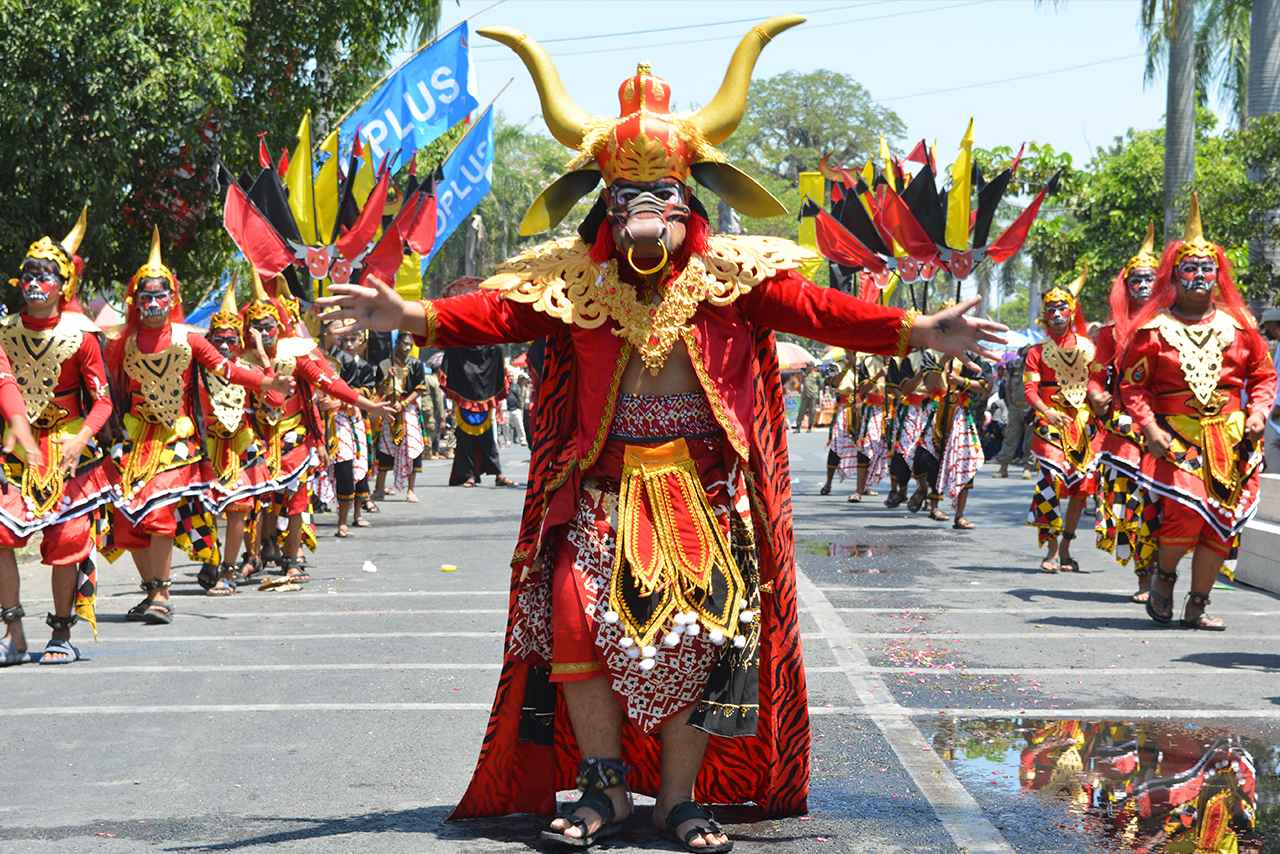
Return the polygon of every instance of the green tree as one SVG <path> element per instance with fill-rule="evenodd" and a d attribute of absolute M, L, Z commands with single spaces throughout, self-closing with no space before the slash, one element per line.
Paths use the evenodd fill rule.
<path fill-rule="evenodd" d="M 186 302 L 197 300 L 226 259 L 232 244 L 220 235 L 220 204 L 212 177 L 219 156 L 235 169 L 256 163 L 257 132 L 267 131 L 274 152 L 294 145 L 293 133 L 304 110 L 311 109 L 318 118 L 335 116 L 352 105 L 382 73 L 409 20 L 435 21 L 440 0 L 335 0 L 327 3 L 275 0 L 131 0 L 127 9 L 93 0 L 0 1 L 0 180 L 7 193 L 0 214 L 0 251 L 10 268 L 40 233 L 64 234 L 85 202 L 90 204 L 90 229 L 81 253 L 89 260 L 85 287 L 108 289 L 128 278 L 145 257 L 151 223 L 158 224 L 165 236 L 166 257 L 184 283 Z"/>

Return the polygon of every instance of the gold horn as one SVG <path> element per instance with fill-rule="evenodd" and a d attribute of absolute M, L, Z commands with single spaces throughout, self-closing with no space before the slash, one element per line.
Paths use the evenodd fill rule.
<path fill-rule="evenodd" d="M 1150 220 L 1145 238 L 1137 254 L 1150 256 L 1154 255 L 1154 245 L 1155 239 L 1154 222 Z"/>
<path fill-rule="evenodd" d="M 531 75 L 540 99 L 544 120 L 552 136 L 567 147 L 579 149 L 588 126 L 594 122 L 593 117 L 574 102 L 565 87 L 551 57 L 539 43 L 520 31 L 507 27 L 477 28 L 476 33 L 506 45 L 520 57 Z"/>
<path fill-rule="evenodd" d="M 1188 244 L 1204 242 L 1200 209 L 1197 192 L 1192 190 L 1189 212 L 1183 240 Z"/>
<path fill-rule="evenodd" d="M 739 124 L 745 112 L 750 81 L 755 64 L 764 46 L 776 35 L 805 21 L 805 17 L 792 15 L 775 17 L 755 26 L 742 38 L 731 59 L 720 87 L 710 102 L 690 116 L 690 121 L 712 145 L 717 145 L 729 137 Z"/>
<path fill-rule="evenodd" d="M 251 266 L 253 283 L 253 299 L 257 302 L 271 303 L 271 298 L 267 293 L 262 280 L 256 268 Z"/>
<path fill-rule="evenodd" d="M 76 223 L 71 230 L 63 239 L 60 244 L 66 252 L 69 257 L 75 255 L 84 238 L 87 228 L 87 203 L 83 208 Z"/>
<path fill-rule="evenodd" d="M 153 271 L 158 271 L 164 266 L 162 260 L 160 240 L 160 233 L 157 225 L 153 225 L 153 231 L 147 267 Z"/>
<path fill-rule="evenodd" d="M 235 294 L 237 282 L 236 274 L 233 271 L 221 305 L 221 313 L 232 315 L 238 315 L 238 310 Z"/>
<path fill-rule="evenodd" d="M 1089 268 L 1088 261 L 1086 260 L 1078 277 L 1068 286 L 1068 290 L 1074 298 L 1078 299 L 1086 282 Z"/>

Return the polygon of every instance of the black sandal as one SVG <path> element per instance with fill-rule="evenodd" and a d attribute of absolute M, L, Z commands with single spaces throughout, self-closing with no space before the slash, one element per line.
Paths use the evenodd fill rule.
<path fill-rule="evenodd" d="M 140 588 L 146 595 L 143 600 L 126 612 L 126 622 L 145 622 L 143 615 L 147 612 L 153 601 L 152 593 L 165 588 L 165 583 L 158 581 L 145 581 L 140 584 Z"/>
<path fill-rule="evenodd" d="M 1182 628 L 1220 632 L 1226 630 L 1226 624 L 1219 618 L 1206 616 L 1205 611 L 1210 603 L 1209 594 L 1191 592 L 1187 596 L 1184 606 L 1184 614 L 1181 620 Z M 1194 619 L 1188 619 L 1187 611 L 1194 607 L 1198 608 L 1199 612 Z"/>
<path fill-rule="evenodd" d="M 926 496 L 924 492 L 917 490 L 907 500 L 907 509 L 913 513 L 917 513 L 922 509 Z"/>
<path fill-rule="evenodd" d="M 216 585 L 218 580 L 219 568 L 215 565 L 206 563 L 202 565 L 196 576 L 197 583 L 206 591 L 211 590 Z"/>
<path fill-rule="evenodd" d="M 716 821 L 712 812 L 706 807 L 691 800 L 677 805 L 670 810 L 665 821 L 666 829 L 676 841 L 681 843 L 685 850 L 705 854 L 720 854 L 731 851 L 733 847 L 733 841 L 729 840 L 724 843 L 716 845 L 711 844 L 695 847 L 691 843 L 694 838 L 715 834 L 720 835 L 724 833 L 722 826 Z M 684 834 L 683 838 L 677 835 L 677 829 L 680 825 L 690 821 L 695 821 L 699 824 Z"/>
<path fill-rule="evenodd" d="M 542 839 L 577 848 L 586 848 L 621 831 L 626 819 L 618 819 L 613 803 L 605 790 L 626 785 L 627 766 L 622 760 L 605 758 L 586 758 L 581 761 L 576 782 L 578 789 L 584 793 L 575 803 L 563 805 L 558 817 L 564 819 L 584 835 L 578 838 L 566 836 L 563 831 L 551 829 L 540 832 Z M 589 823 L 584 819 L 573 814 L 581 809 L 589 809 L 600 817 L 602 823 L 594 833 L 588 834 Z M 632 797 L 628 791 L 627 796 L 629 803 Z"/>
<path fill-rule="evenodd" d="M 305 583 L 312 580 L 310 575 L 306 572 L 303 562 L 297 558 L 283 557 L 280 562 L 280 567 L 284 572 L 286 578 L 290 581 L 298 583 Z"/>
<path fill-rule="evenodd" d="M 214 585 L 206 589 L 206 595 L 213 597 L 223 597 L 236 594 L 238 585 L 238 573 L 236 567 L 228 562 L 220 565 L 219 572 Z"/>
<path fill-rule="evenodd" d="M 1130 596 L 1130 601 L 1136 604 L 1144 604 L 1148 601 L 1150 593 L 1150 584 L 1148 580 L 1147 590 L 1140 589 Z M 1135 575 L 1138 580 L 1141 589 L 1143 579 L 1149 579 L 1153 571 L 1150 567 L 1135 569 Z"/>
<path fill-rule="evenodd" d="M 250 555 L 245 555 L 242 559 L 239 565 L 239 576 L 241 581 L 247 581 L 262 571 L 263 567 L 260 559 Z"/>
<path fill-rule="evenodd" d="M 1073 558 L 1069 558 L 1064 561 L 1059 557 L 1060 572 L 1073 572 L 1078 573 L 1081 571 L 1077 560 Z M 1070 543 L 1077 537 L 1075 533 L 1062 532 L 1060 539 L 1063 545 Z"/>
<path fill-rule="evenodd" d="M 1173 617 L 1173 590 L 1179 575 L 1175 572 L 1169 572 L 1156 568 L 1156 580 L 1151 587 L 1145 609 L 1149 617 L 1154 621 L 1162 625 L 1171 624 Z M 1169 583 L 1169 589 L 1167 594 L 1158 592 L 1156 583 L 1160 581 Z"/>

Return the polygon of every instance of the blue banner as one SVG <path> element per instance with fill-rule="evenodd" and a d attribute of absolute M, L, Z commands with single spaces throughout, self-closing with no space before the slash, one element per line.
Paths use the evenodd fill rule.
<path fill-rule="evenodd" d="M 189 325 L 202 328 L 207 328 L 211 316 L 220 310 L 222 301 L 227 288 L 231 282 L 231 275 L 229 271 L 225 271 L 221 274 L 218 284 L 213 287 L 192 310 L 186 317 L 184 322 Z M 237 258 L 243 257 L 236 253 Z"/>
<path fill-rule="evenodd" d="M 443 178 L 436 184 L 437 212 L 437 232 L 431 253 L 423 259 L 423 273 L 446 240 L 476 207 L 491 188 L 494 158 L 493 143 L 493 109 L 488 107 L 442 165 Z"/>
<path fill-rule="evenodd" d="M 416 151 L 434 140 L 473 111 L 478 105 L 470 81 L 469 39 L 467 25 L 463 22 L 405 62 L 347 117 L 339 129 L 339 150 L 345 164 L 357 131 L 375 163 L 380 163 L 384 155 L 391 154 L 395 157 L 390 163 L 393 173 L 406 164 Z"/>

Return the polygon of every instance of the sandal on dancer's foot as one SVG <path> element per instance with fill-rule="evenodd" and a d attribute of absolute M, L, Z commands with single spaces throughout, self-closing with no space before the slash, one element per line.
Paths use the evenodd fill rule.
<path fill-rule="evenodd" d="M 202 565 L 196 577 L 197 582 L 201 588 L 207 591 L 211 590 L 217 583 L 219 570 L 217 566 L 207 563 Z"/>
<path fill-rule="evenodd" d="M 1204 613 L 1210 603 L 1210 596 L 1206 594 L 1191 592 L 1187 596 L 1184 606 L 1184 614 L 1180 621 L 1183 628 L 1208 631 L 1221 632 L 1226 630 L 1226 624 L 1220 618 L 1208 616 Z M 1188 614 L 1195 614 L 1189 618 Z"/>
<path fill-rule="evenodd" d="M 568 823 L 567 828 L 542 830 L 540 838 L 567 846 L 584 849 L 616 834 L 621 830 L 630 814 L 632 805 L 630 792 L 626 794 L 628 809 L 625 815 L 620 816 L 607 792 L 611 788 L 624 787 L 626 783 L 626 764 L 620 759 L 585 758 L 580 765 L 576 783 L 583 794 L 575 803 L 564 805 L 558 817 Z M 596 814 L 601 823 L 594 832 L 589 832 L 590 819 L 577 814 L 584 809 Z M 564 832 L 571 828 L 577 828 L 582 836 L 569 836 Z"/>
<path fill-rule="evenodd" d="M 419 499 L 413 491 L 406 491 L 405 498 L 405 503 L 419 503 Z"/>
<path fill-rule="evenodd" d="M 691 800 L 676 805 L 669 811 L 664 823 L 669 834 L 688 851 L 703 854 L 720 854 L 731 851 L 733 847 L 733 840 L 728 840 L 719 844 L 706 843 L 700 846 L 692 845 L 693 839 L 725 834 L 723 828 L 715 819 L 713 813 L 706 807 Z M 682 835 L 678 834 L 678 829 L 681 825 L 692 821 L 696 825 Z"/>
<path fill-rule="evenodd" d="M 282 558 L 281 567 L 285 572 L 285 578 L 288 582 L 299 583 L 305 583 L 311 581 L 311 576 L 306 571 L 302 563 L 298 558 Z"/>
<path fill-rule="evenodd" d="M 217 597 L 223 597 L 237 594 L 238 579 L 236 566 L 229 563 L 223 563 L 220 568 L 217 580 L 214 585 L 206 591 L 206 596 Z"/>
<path fill-rule="evenodd" d="M 1144 604 L 1149 600 L 1150 581 L 1149 581 L 1152 571 L 1149 567 L 1135 570 L 1135 574 L 1138 578 L 1139 590 L 1130 596 L 1130 601 L 1136 604 Z"/>
<path fill-rule="evenodd" d="M 1168 572 L 1157 568 L 1145 607 L 1148 616 L 1154 621 L 1165 626 L 1173 621 L 1173 591 L 1179 575 L 1175 572 Z M 1164 584 L 1168 584 L 1167 589 L 1162 588 Z"/>
<path fill-rule="evenodd" d="M 949 521 L 950 517 L 940 509 L 935 508 L 928 513 L 928 518 L 934 521 L 941 522 Z"/>
<path fill-rule="evenodd" d="M 1064 572 L 1070 572 L 1079 573 L 1081 572 L 1078 561 L 1068 556 L 1065 560 L 1059 558 L 1060 571 Z M 1075 534 L 1063 533 L 1061 536 L 1061 541 L 1064 547 L 1073 540 L 1075 539 Z"/>
<path fill-rule="evenodd" d="M 513 481 L 511 479 L 501 475 L 497 475 L 495 481 L 495 487 L 517 487 L 518 485 Z"/>
<path fill-rule="evenodd" d="M 258 558 L 246 555 L 241 561 L 239 568 L 240 581 L 248 581 L 255 575 L 262 571 L 262 563 Z"/>
<path fill-rule="evenodd" d="M 923 507 L 926 496 L 923 492 L 917 491 L 910 496 L 907 500 L 907 509 L 913 513 L 918 513 Z"/>
<path fill-rule="evenodd" d="M 9 667 L 30 661 L 30 654 L 26 648 L 18 649 L 12 638 L 6 635 L 0 639 L 0 667 Z M 7 625 L 18 622 L 25 616 L 25 611 L 21 604 L 7 608 L 0 609 L 0 623 Z"/>
<path fill-rule="evenodd" d="M 881 494 L 877 490 L 871 489 L 866 489 L 861 491 L 861 495 L 868 497 L 877 497 Z"/>
<path fill-rule="evenodd" d="M 344 524 L 345 525 L 339 525 L 335 532 L 334 536 L 338 538 L 346 538 L 350 536 L 350 532 L 348 526 Z"/>
<path fill-rule="evenodd" d="M 830 494 L 832 490 L 831 484 L 826 484 L 820 489 L 819 496 L 826 496 Z"/>
<path fill-rule="evenodd" d="M 175 610 L 170 602 L 152 601 L 142 615 L 142 621 L 149 625 L 172 625 Z"/>
<path fill-rule="evenodd" d="M 959 530 L 971 530 L 975 528 L 975 524 L 963 516 L 954 520 L 953 524 L 953 528 Z"/>
<path fill-rule="evenodd" d="M 1060 565 L 1054 557 L 1046 557 L 1040 562 L 1039 567 L 1042 573 L 1049 574 L 1057 574 L 1061 569 Z"/>
<path fill-rule="evenodd" d="M 146 594 L 143 600 L 126 612 L 126 622 L 145 622 L 143 616 L 153 601 L 153 593 L 158 590 L 164 589 L 164 583 L 157 581 L 145 581 L 140 584 L 140 589 Z"/>
<path fill-rule="evenodd" d="M 80 661 L 82 657 L 80 651 L 71 643 L 69 638 L 51 638 L 45 647 L 38 664 L 52 666 L 68 664 Z M 60 617 L 50 612 L 46 617 L 46 624 L 56 632 L 64 631 L 69 633 L 70 629 L 79 621 L 79 616 L 74 613 L 65 617 Z"/>
<path fill-rule="evenodd" d="M 855 492 L 846 498 L 847 503 L 860 503 L 862 499 L 862 496 Z"/>
<path fill-rule="evenodd" d="M 372 523 L 366 519 L 360 518 L 353 522 L 354 526 L 360 528 L 367 528 L 372 527 Z"/>

